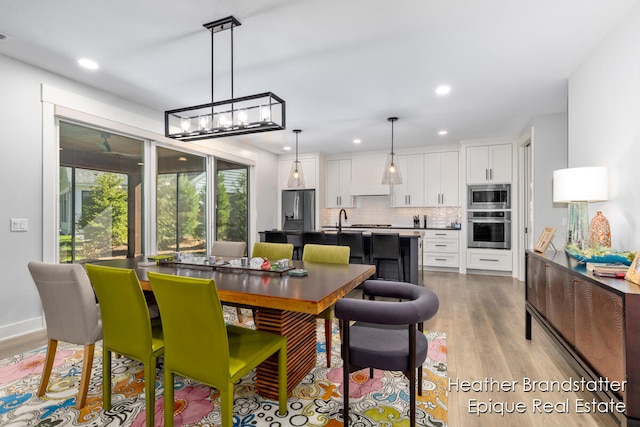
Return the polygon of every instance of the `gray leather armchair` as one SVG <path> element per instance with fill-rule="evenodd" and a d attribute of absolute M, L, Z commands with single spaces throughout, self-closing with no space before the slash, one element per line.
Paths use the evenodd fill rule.
<path fill-rule="evenodd" d="M 365 368 L 404 372 L 410 383 L 410 426 L 415 426 L 415 396 L 416 368 L 418 369 L 418 392 L 422 394 L 422 365 L 427 356 L 428 342 L 422 330 L 422 323 L 435 315 L 439 307 L 438 297 L 431 291 L 422 286 L 401 282 L 378 280 L 366 280 L 363 286 L 364 293 L 371 298 L 382 297 L 390 299 L 385 301 L 344 298 L 335 303 L 335 316 L 340 319 L 342 334 L 342 355 L 344 368 L 344 425 L 349 426 L 349 374 Z M 356 322 L 350 325 L 351 320 Z"/>

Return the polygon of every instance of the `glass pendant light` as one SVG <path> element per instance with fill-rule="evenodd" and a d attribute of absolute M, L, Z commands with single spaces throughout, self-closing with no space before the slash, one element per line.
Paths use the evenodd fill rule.
<path fill-rule="evenodd" d="M 298 159 L 298 136 L 301 131 L 300 129 L 294 129 L 293 131 L 296 135 L 296 155 L 295 160 L 292 164 L 289 176 L 288 183 L 288 188 L 304 188 L 305 186 L 304 175 L 302 167 L 302 163 Z"/>
<path fill-rule="evenodd" d="M 387 185 L 402 184 L 402 176 L 398 162 L 393 148 L 394 136 L 393 129 L 394 131 L 394 122 L 399 119 L 396 117 L 389 117 L 387 120 L 391 123 L 392 127 L 391 138 L 391 152 L 388 154 L 383 175 L 382 182 L 383 185 Z"/>

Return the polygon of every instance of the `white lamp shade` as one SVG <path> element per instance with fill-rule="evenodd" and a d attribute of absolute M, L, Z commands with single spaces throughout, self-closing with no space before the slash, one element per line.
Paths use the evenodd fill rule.
<path fill-rule="evenodd" d="M 607 167 L 580 167 L 557 170 L 553 172 L 553 202 L 558 203 L 565 203 L 581 201 L 590 202 L 606 201 L 608 198 L 608 188 Z"/>

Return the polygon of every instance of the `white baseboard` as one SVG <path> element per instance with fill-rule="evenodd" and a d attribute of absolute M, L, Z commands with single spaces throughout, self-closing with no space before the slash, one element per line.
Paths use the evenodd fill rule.
<path fill-rule="evenodd" d="M 7 325 L 0 326 L 0 342 L 7 339 L 13 338 L 29 333 L 37 331 L 44 329 L 44 321 L 43 317 L 38 317 Z"/>

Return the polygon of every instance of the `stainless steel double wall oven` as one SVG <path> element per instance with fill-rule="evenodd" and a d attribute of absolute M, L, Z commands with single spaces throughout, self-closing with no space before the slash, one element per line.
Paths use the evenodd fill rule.
<path fill-rule="evenodd" d="M 511 249 L 511 184 L 490 184 L 488 185 L 468 185 L 468 248 Z"/>

